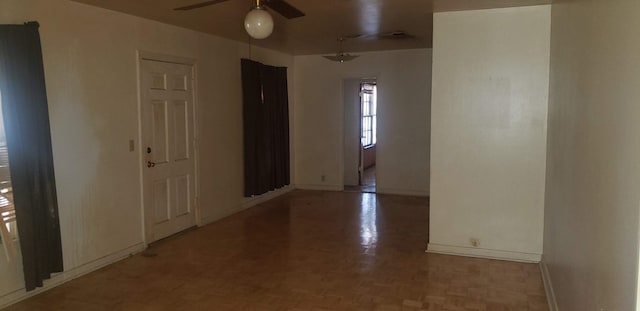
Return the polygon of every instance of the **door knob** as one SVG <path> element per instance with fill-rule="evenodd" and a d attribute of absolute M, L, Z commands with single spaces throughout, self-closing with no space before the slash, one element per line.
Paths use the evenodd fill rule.
<path fill-rule="evenodd" d="M 148 161 L 147 163 L 147 167 L 151 168 L 154 167 L 155 167 L 156 163 L 151 161 Z"/>

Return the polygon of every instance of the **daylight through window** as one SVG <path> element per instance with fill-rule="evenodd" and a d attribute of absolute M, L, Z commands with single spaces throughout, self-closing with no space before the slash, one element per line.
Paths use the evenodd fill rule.
<path fill-rule="evenodd" d="M 7 244 L 17 237 L 17 230 L 15 218 L 15 211 L 13 201 L 11 182 L 10 178 L 8 152 L 4 127 L 2 112 L 2 99 L 0 95 L 0 239 L 5 246 L 5 251 Z"/>
<path fill-rule="evenodd" d="M 376 144 L 377 126 L 376 109 L 377 111 L 377 86 L 373 83 L 363 83 L 361 86 L 362 119 L 362 144 L 364 148 L 372 147 Z"/>

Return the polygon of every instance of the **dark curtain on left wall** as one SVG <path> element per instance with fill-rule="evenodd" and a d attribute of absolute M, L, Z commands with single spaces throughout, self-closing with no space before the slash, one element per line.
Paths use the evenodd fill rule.
<path fill-rule="evenodd" d="M 39 32 L 39 23 L 30 22 L 23 25 L 0 25 L 0 92 L 7 143 L 11 178 L 26 289 L 30 291 L 43 285 L 43 280 L 50 278 L 51 273 L 63 271 L 62 251 L 49 119 L 43 63 Z"/>

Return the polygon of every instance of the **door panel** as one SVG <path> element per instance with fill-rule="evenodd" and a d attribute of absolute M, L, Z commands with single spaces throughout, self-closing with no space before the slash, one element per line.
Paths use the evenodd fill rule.
<path fill-rule="evenodd" d="M 172 80 L 173 90 L 178 91 L 188 91 L 188 89 L 187 76 L 183 74 L 175 74 L 173 75 L 172 76 Z"/>
<path fill-rule="evenodd" d="M 190 195 L 191 189 L 189 181 L 189 175 L 185 175 L 176 178 L 176 212 L 178 217 L 183 216 L 189 213 L 191 209 L 190 206 Z"/>
<path fill-rule="evenodd" d="M 141 95 L 142 131 L 144 159 L 144 171 L 143 175 L 145 211 L 145 223 L 147 243 L 172 235 L 195 225 L 195 170 L 194 147 L 193 70 L 192 66 L 158 61 L 141 60 Z"/>
<path fill-rule="evenodd" d="M 152 205 L 155 212 L 155 223 L 157 224 L 168 221 L 170 220 L 169 199 L 169 193 L 168 189 L 169 179 L 153 181 L 153 192 Z"/>
<path fill-rule="evenodd" d="M 158 73 L 156 72 L 154 73 L 149 73 L 151 76 L 151 84 L 150 88 L 152 89 L 161 90 L 166 90 L 166 74 L 162 73 Z"/>
<path fill-rule="evenodd" d="M 189 125 L 188 118 L 188 106 L 187 102 L 183 101 L 175 101 L 174 104 L 174 122 L 175 152 L 174 157 L 176 161 L 189 159 L 189 133 L 188 129 Z"/>
<path fill-rule="evenodd" d="M 152 161 L 158 164 L 168 162 L 169 155 L 168 144 L 168 135 L 167 130 L 168 126 L 166 101 L 156 100 L 152 100 L 151 107 L 153 117 L 152 122 L 152 132 L 153 140 L 151 146 L 152 154 L 151 152 Z"/>

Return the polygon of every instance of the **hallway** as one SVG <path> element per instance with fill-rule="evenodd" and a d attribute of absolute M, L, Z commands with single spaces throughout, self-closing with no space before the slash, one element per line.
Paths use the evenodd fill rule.
<path fill-rule="evenodd" d="M 376 166 L 374 165 L 364 170 L 362 178 L 362 184 L 358 186 L 351 186 L 345 185 L 344 187 L 345 191 L 353 192 L 370 193 L 376 193 Z"/>
<path fill-rule="evenodd" d="M 373 166 L 365 169 L 363 174 L 361 190 L 362 192 L 375 193 L 376 191 L 376 167 L 375 165 Z"/>
<path fill-rule="evenodd" d="M 7 310 L 342 310 L 548 310 L 538 265 L 423 253 L 428 237 L 428 198 L 345 192 L 326 192 L 298 190 L 217 222 L 159 242 L 146 252 L 157 256 L 145 257 L 139 254 L 17 304 Z"/>

